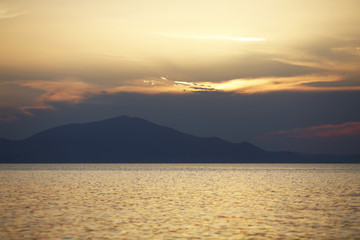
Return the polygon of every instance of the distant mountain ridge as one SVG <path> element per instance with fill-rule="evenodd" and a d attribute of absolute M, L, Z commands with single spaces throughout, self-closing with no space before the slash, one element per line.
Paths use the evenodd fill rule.
<path fill-rule="evenodd" d="M 233 143 L 214 137 L 198 137 L 152 123 L 143 119 L 125 116 L 94 122 L 69 124 L 45 130 L 26 139 L 17 141 L 4 139 L 0 139 L 0 163 L 328 163 L 360 163 L 360 155 L 346 156 L 324 155 L 311 155 L 288 152 L 269 152 L 247 142 Z"/>

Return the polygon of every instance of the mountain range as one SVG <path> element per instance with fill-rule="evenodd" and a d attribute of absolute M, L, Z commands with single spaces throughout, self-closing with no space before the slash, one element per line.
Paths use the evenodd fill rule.
<path fill-rule="evenodd" d="M 14 140 L 0 139 L 0 163 L 360 163 L 360 155 L 313 155 L 282 151 L 276 152 L 266 151 L 248 142 L 233 143 L 214 137 L 199 137 L 183 133 L 168 127 L 160 126 L 140 118 L 122 116 L 114 118 L 95 122 L 70 124 L 48 129 L 23 140 Z"/>

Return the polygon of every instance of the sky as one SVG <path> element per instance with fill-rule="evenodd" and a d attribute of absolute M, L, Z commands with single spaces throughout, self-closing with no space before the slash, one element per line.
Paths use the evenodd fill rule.
<path fill-rule="evenodd" d="M 360 31 L 360 1 L 354 0 L 186 0 L 179 1 L 159 0 L 146 1 L 142 0 L 79 0 L 75 1 L 63 0 L 0 0 L 0 138 L 23 139 L 43 130 L 67 123 L 96 121 L 121 115 L 135 116 L 194 135 L 206 137 L 216 136 L 232 142 L 248 141 L 266 150 L 283 150 L 309 153 L 360 154 Z"/>

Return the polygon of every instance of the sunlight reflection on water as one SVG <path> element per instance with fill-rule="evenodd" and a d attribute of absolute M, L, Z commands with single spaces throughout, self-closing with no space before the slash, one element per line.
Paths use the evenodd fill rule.
<path fill-rule="evenodd" d="M 100 164 L 2 164 L 0 168 L 0 239 L 85 239 L 89 238 L 134 239 L 186 239 L 196 238 L 219 239 L 287 239 L 301 238 L 324 239 L 358 239 L 360 235 L 360 165 L 339 164 L 335 165 L 266 164 Z"/>

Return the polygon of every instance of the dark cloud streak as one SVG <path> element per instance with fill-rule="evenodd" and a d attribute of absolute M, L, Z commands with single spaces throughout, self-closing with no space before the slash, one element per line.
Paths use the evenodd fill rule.
<path fill-rule="evenodd" d="M 360 76 L 355 76 L 357 77 L 354 77 L 338 81 L 321 82 L 317 82 L 315 81 L 310 83 L 302 84 L 304 85 L 316 87 L 322 88 L 325 87 L 332 87 L 336 88 L 341 87 L 359 87 L 360 85 Z"/>

